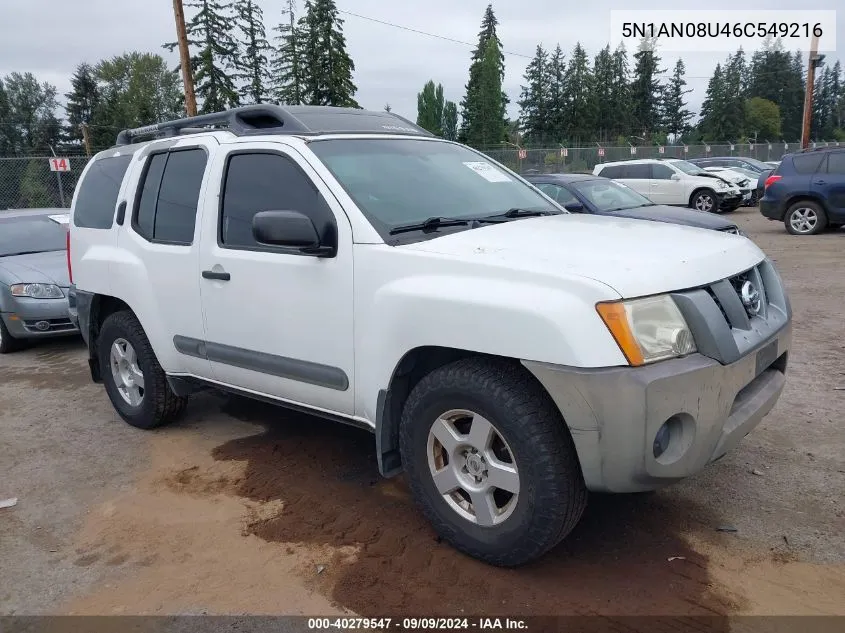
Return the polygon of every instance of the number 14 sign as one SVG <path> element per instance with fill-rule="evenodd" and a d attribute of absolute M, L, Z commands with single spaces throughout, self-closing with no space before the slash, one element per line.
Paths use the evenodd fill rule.
<path fill-rule="evenodd" d="M 49 158 L 50 170 L 53 172 L 71 172 L 70 161 L 66 158 L 55 157 Z"/>

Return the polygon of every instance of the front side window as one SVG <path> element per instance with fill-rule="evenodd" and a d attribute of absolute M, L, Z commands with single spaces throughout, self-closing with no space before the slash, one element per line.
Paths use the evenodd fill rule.
<path fill-rule="evenodd" d="M 277 153 L 238 153 L 229 158 L 225 176 L 220 232 L 221 245 L 232 248 L 270 248 L 257 242 L 253 234 L 252 227 L 254 215 L 262 211 L 297 211 L 309 217 L 317 228 L 319 233 L 323 235 L 326 225 L 334 222 L 333 214 L 313 182 L 292 159 Z"/>
<path fill-rule="evenodd" d="M 579 202 L 579 200 L 568 190 L 562 186 L 550 183 L 543 183 L 536 186 L 543 191 L 543 192 L 557 202 L 558 204 L 565 205 Z"/>
<path fill-rule="evenodd" d="M 675 172 L 669 167 L 665 165 L 661 164 L 656 164 L 652 166 L 652 177 L 655 179 L 666 180 L 670 180 L 672 176 Z"/>
<path fill-rule="evenodd" d="M 515 178 L 487 160 L 485 156 L 458 144 L 417 139 L 332 139 L 312 142 L 309 147 L 326 166 L 380 234 L 385 238 L 392 228 L 422 222 L 433 217 L 469 219 L 503 213 L 512 209 L 550 213 L 561 213 L 560 209 L 550 203 L 533 187 Z"/>

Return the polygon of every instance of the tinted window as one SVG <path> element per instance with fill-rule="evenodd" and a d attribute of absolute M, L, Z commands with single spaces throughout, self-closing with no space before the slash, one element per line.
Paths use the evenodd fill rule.
<path fill-rule="evenodd" d="M 66 226 L 51 219 L 47 216 L 30 216 L 4 217 L 0 216 L 0 258 L 23 253 L 33 253 L 65 250 L 67 230 Z"/>
<path fill-rule="evenodd" d="M 235 154 L 229 160 L 225 181 L 220 239 L 223 245 L 234 247 L 260 247 L 253 236 L 252 221 L 255 214 L 261 211 L 276 210 L 286 210 L 297 211 L 310 217 L 319 230 L 333 220 L 330 210 L 313 183 L 292 160 L 277 154 Z"/>
<path fill-rule="evenodd" d="M 623 167 L 618 165 L 604 167 L 604 168 L 597 174 L 607 178 L 621 178 L 623 173 Z"/>
<path fill-rule="evenodd" d="M 112 227 L 117 200 L 121 184 L 131 159 L 131 154 L 122 156 L 98 159 L 92 164 L 81 184 L 77 198 L 73 215 L 74 226 L 86 228 L 107 229 Z"/>
<path fill-rule="evenodd" d="M 845 175 L 845 152 L 836 152 L 829 154 L 828 160 L 827 173 Z"/>
<path fill-rule="evenodd" d="M 615 211 L 637 207 L 652 206 L 652 202 L 647 198 L 634 191 L 625 185 L 611 180 L 598 179 L 573 183 L 574 188 L 591 203 L 601 211 Z"/>
<path fill-rule="evenodd" d="M 824 157 L 824 154 L 818 153 L 809 153 L 793 156 L 793 164 L 796 172 L 800 174 L 813 174 L 818 170 Z"/>
<path fill-rule="evenodd" d="M 161 241 L 188 243 L 193 241 L 199 196 L 207 159 L 205 151 L 200 149 L 184 150 L 169 153 L 160 187 L 155 218 L 154 238 Z"/>
<path fill-rule="evenodd" d="M 154 155 L 150 159 L 140 194 L 134 227 L 137 232 L 147 239 L 184 244 L 189 244 L 193 242 L 198 202 L 207 159 L 206 154 L 202 149 L 192 149 Z"/>
<path fill-rule="evenodd" d="M 652 178 L 657 179 L 671 179 L 671 176 L 675 173 L 672 169 L 665 165 L 660 164 L 652 165 Z"/>
<path fill-rule="evenodd" d="M 651 164 L 632 164 L 624 167 L 624 174 L 621 178 L 628 179 L 651 179 Z"/>
<path fill-rule="evenodd" d="M 157 199 L 165 164 L 167 160 L 167 153 L 152 155 L 149 162 L 140 195 L 134 228 L 141 235 L 151 240 L 153 235 Z"/>

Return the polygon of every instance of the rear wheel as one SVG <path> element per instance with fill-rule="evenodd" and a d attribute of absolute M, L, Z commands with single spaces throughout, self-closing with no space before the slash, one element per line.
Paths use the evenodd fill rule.
<path fill-rule="evenodd" d="M 586 492 L 572 439 L 555 405 L 537 382 L 520 366 L 501 361 L 474 358 L 461 360 L 433 371 L 416 384 L 404 407 L 400 431 L 400 449 L 414 498 L 439 535 L 458 550 L 497 566 L 517 566 L 537 558 L 560 542 L 578 523 L 586 504 Z"/>
<path fill-rule="evenodd" d="M 108 395 L 118 414 L 130 425 L 144 429 L 151 429 L 175 420 L 185 409 L 187 398 L 175 396 L 140 324 L 132 312 L 121 311 L 107 317 L 101 328 L 97 344 L 99 361 L 104 384 Z"/>
<path fill-rule="evenodd" d="M 797 235 L 814 235 L 824 230 L 827 225 L 827 218 L 825 213 L 821 206 L 815 202 L 807 200 L 803 200 L 797 202 L 790 206 L 785 215 L 784 221 L 787 230 L 790 234 Z"/>
<path fill-rule="evenodd" d="M 694 193 L 690 201 L 690 207 L 696 210 L 704 212 L 714 212 L 718 210 L 718 204 L 716 195 L 714 191 L 705 188 Z"/>

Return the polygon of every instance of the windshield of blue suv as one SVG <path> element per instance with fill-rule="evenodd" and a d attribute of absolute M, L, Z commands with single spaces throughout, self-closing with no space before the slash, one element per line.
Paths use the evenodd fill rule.
<path fill-rule="evenodd" d="M 65 250 L 67 230 L 62 224 L 51 219 L 46 215 L 2 217 L 0 213 L 0 257 Z"/>
<path fill-rule="evenodd" d="M 466 220 L 506 213 L 514 209 L 542 214 L 565 213 L 533 187 L 517 179 L 491 162 L 487 157 L 461 145 L 441 141 L 417 139 L 327 139 L 314 141 L 308 146 L 331 172 L 380 234 L 385 238 L 396 228 L 426 221 L 430 218 L 446 218 Z M 455 226 L 451 230 L 466 229 L 469 225 Z M 409 239 L 420 238 L 410 234 Z"/>

